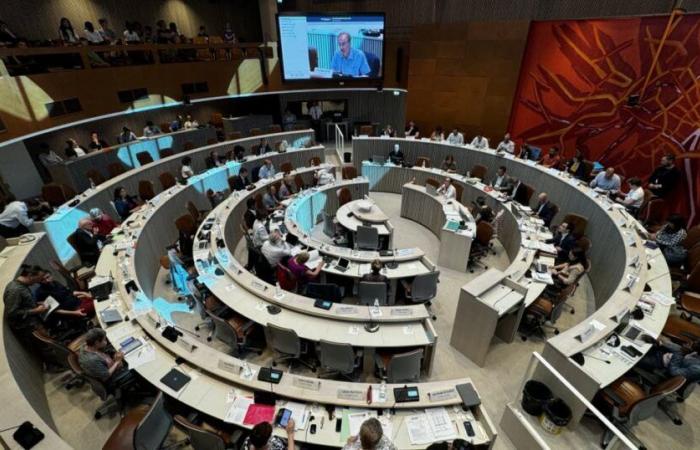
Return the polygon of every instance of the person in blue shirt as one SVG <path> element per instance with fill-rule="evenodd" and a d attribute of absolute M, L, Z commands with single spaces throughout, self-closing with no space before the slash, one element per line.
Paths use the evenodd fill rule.
<path fill-rule="evenodd" d="M 342 32 L 338 34 L 337 40 L 339 48 L 334 54 L 331 61 L 331 69 L 336 73 L 348 76 L 362 76 L 370 74 L 370 69 L 365 55 L 362 51 L 351 47 L 351 36 L 346 32 Z"/>

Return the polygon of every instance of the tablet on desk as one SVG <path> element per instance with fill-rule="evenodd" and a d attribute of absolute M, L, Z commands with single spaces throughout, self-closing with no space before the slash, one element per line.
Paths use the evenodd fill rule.
<path fill-rule="evenodd" d="M 343 272 L 345 272 L 348 268 L 350 262 L 348 259 L 344 258 L 340 258 L 336 266 L 335 267 L 336 270 Z"/>
<path fill-rule="evenodd" d="M 160 381 L 175 392 L 179 392 L 191 379 L 188 375 L 174 368 L 173 368 L 163 377 L 162 377 Z"/>

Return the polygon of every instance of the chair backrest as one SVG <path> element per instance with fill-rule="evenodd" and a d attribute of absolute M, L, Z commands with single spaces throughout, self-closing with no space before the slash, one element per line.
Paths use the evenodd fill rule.
<path fill-rule="evenodd" d="M 638 215 L 639 220 L 646 226 L 660 225 L 664 222 L 667 209 L 665 200 L 662 198 L 653 197 L 643 205 Z"/>
<path fill-rule="evenodd" d="M 192 142 L 188 141 L 184 143 L 183 148 L 184 151 L 192 150 L 196 147 L 195 146 Z"/>
<path fill-rule="evenodd" d="M 681 376 L 674 376 L 663 381 L 652 387 L 648 394 L 640 399 L 630 407 L 628 414 L 629 423 L 633 425 L 641 421 L 651 417 L 655 414 L 658 408 L 658 403 L 665 397 L 673 393 L 682 387 L 687 380 Z"/>
<path fill-rule="evenodd" d="M 292 329 L 281 328 L 268 323 L 265 329 L 266 340 L 268 345 L 274 350 L 284 355 L 291 355 L 298 358 L 301 354 L 301 342 L 296 332 Z"/>
<path fill-rule="evenodd" d="M 366 60 L 370 69 L 368 76 L 371 78 L 377 77 L 381 68 L 381 64 L 379 59 L 377 55 L 373 53 L 363 50 L 364 55 L 365 53 Z"/>
<path fill-rule="evenodd" d="M 199 210 L 195 204 L 190 200 L 188 200 L 186 204 L 186 207 L 189 213 L 195 220 L 195 221 L 199 221 L 201 218 L 201 214 Z"/>
<path fill-rule="evenodd" d="M 281 172 L 286 173 L 288 173 L 294 170 L 294 168 L 291 162 L 288 161 L 281 163 L 280 168 Z"/>
<path fill-rule="evenodd" d="M 174 421 L 187 433 L 190 446 L 195 450 L 226 450 L 226 445 L 224 441 L 220 436 L 213 432 L 194 424 L 181 415 L 174 415 Z"/>
<path fill-rule="evenodd" d="M 148 180 L 140 180 L 138 184 L 138 190 L 140 198 L 144 201 L 151 200 L 155 195 L 154 187 L 152 182 Z"/>
<path fill-rule="evenodd" d="M 82 368 L 80 367 L 78 354 L 74 352 L 70 352 L 67 358 L 68 365 L 71 370 L 75 375 L 82 376 L 84 375 Z"/>
<path fill-rule="evenodd" d="M 263 134 L 261 129 L 259 128 L 251 128 L 249 131 L 249 135 L 251 136 L 255 136 Z"/>
<path fill-rule="evenodd" d="M 584 235 L 587 225 L 588 220 L 584 217 L 580 215 L 573 213 L 569 213 L 564 217 L 563 221 L 573 226 L 573 235 L 579 237 Z"/>
<path fill-rule="evenodd" d="M 321 339 L 319 342 L 319 356 L 320 364 L 323 368 L 337 371 L 343 374 L 349 374 L 353 372 L 355 368 L 355 352 L 350 344 L 341 344 L 331 342 Z"/>
<path fill-rule="evenodd" d="M 113 178 L 124 173 L 125 173 L 126 170 L 121 162 L 114 162 L 114 163 L 110 163 L 107 167 L 110 178 Z"/>
<path fill-rule="evenodd" d="M 577 244 L 575 244 L 585 252 L 588 253 L 588 252 L 592 246 L 591 240 L 587 237 L 586 236 L 582 236 L 577 240 Z"/>
<path fill-rule="evenodd" d="M 356 244 L 358 249 L 373 250 L 377 250 L 379 247 L 379 238 L 378 231 L 375 227 L 369 226 L 358 226 L 356 236 Z"/>
<path fill-rule="evenodd" d="M 470 172 L 470 176 L 476 178 L 477 178 L 483 181 L 485 179 L 488 170 L 486 166 L 478 164 L 477 164 L 472 167 L 472 168 Z"/>
<path fill-rule="evenodd" d="M 687 230 L 687 235 L 685 239 L 682 244 L 688 250 L 692 248 L 697 244 L 700 243 L 700 225 L 697 225 Z"/>
<path fill-rule="evenodd" d="M 160 448 L 168 434 L 172 426 L 173 419 L 166 409 L 164 394 L 160 391 L 153 404 L 134 431 L 134 450 L 151 450 Z"/>
<path fill-rule="evenodd" d="M 162 255 L 159 260 L 160 262 L 161 267 L 166 270 L 170 270 L 170 258 L 166 255 Z"/>
<path fill-rule="evenodd" d="M 160 124 L 160 128 L 163 133 L 168 133 L 171 131 L 170 126 L 170 124 L 165 122 Z"/>
<path fill-rule="evenodd" d="M 417 275 L 412 282 L 411 291 L 411 301 L 414 303 L 420 303 L 429 301 L 435 297 L 436 295 L 440 272 L 438 271 L 434 271 L 425 274 Z"/>
<path fill-rule="evenodd" d="M 310 69 L 312 72 L 318 65 L 318 53 L 317 49 L 313 47 L 309 47 L 308 49 L 308 53 Z"/>
<path fill-rule="evenodd" d="M 73 352 L 64 345 L 50 337 L 42 331 L 36 329 L 32 334 L 37 339 L 43 343 L 45 347 L 49 350 L 49 355 L 44 355 L 54 363 L 65 369 L 69 369 L 70 367 L 68 360 L 69 355 Z"/>
<path fill-rule="evenodd" d="M 423 167 L 430 168 L 431 166 L 431 160 L 429 157 L 421 156 L 416 159 L 415 166 L 419 167 Z"/>
<path fill-rule="evenodd" d="M 323 227 L 323 232 L 326 236 L 330 237 L 334 236 L 335 232 L 334 215 L 331 214 L 323 210 L 323 216 L 324 220 Z"/>
<path fill-rule="evenodd" d="M 296 174 L 294 178 L 294 182 L 296 187 L 298 191 L 302 190 L 304 188 L 305 184 L 300 174 Z"/>
<path fill-rule="evenodd" d="M 255 183 L 256 182 L 259 180 L 259 174 L 261 167 L 262 166 L 256 166 L 252 168 L 250 172 L 251 178 L 251 182 Z"/>
<path fill-rule="evenodd" d="M 535 191 L 533 187 L 527 184 L 523 183 L 524 187 L 525 185 L 526 193 L 526 202 L 528 205 Z"/>
<path fill-rule="evenodd" d="M 105 180 L 104 176 L 97 170 L 95 169 L 91 169 L 86 172 L 86 178 L 90 179 L 95 185 L 98 185 L 104 182 Z"/>
<path fill-rule="evenodd" d="M 380 306 L 386 306 L 387 302 L 387 293 L 388 291 L 386 282 L 373 282 L 361 281 L 359 283 L 358 294 L 361 305 L 373 305 L 376 298 Z"/>
<path fill-rule="evenodd" d="M 306 296 L 314 298 L 328 300 L 334 302 L 342 302 L 342 292 L 340 288 L 337 284 L 329 283 L 308 283 L 306 291 Z"/>
<path fill-rule="evenodd" d="M 169 172 L 164 172 L 159 175 L 159 179 L 163 190 L 166 190 L 173 186 L 174 186 L 178 183 L 177 182 L 174 176 Z"/>
<path fill-rule="evenodd" d="M 223 128 L 223 117 L 222 113 L 214 112 L 213 112 L 210 119 L 210 123 L 217 128 Z"/>
<path fill-rule="evenodd" d="M 417 349 L 411 351 L 392 355 L 387 368 L 387 378 L 389 383 L 396 383 L 417 381 L 420 377 L 421 367 L 421 363 L 423 356 L 423 349 Z"/>
<path fill-rule="evenodd" d="M 68 199 L 62 186 L 58 184 L 54 183 L 48 183 L 43 186 L 41 192 L 43 199 L 47 201 L 52 207 L 57 207 L 65 203 Z"/>
<path fill-rule="evenodd" d="M 373 126 L 371 125 L 361 125 L 359 129 L 359 134 L 361 135 L 365 135 L 369 136 L 373 135 Z"/>
<path fill-rule="evenodd" d="M 174 155 L 174 150 L 171 148 L 166 148 L 159 150 L 160 159 L 163 159 Z"/>
<path fill-rule="evenodd" d="M 209 311 L 205 311 L 206 313 L 212 321 L 214 326 L 214 336 L 219 340 L 223 342 L 233 349 L 237 348 L 239 339 L 236 330 L 225 320 Z"/>
<path fill-rule="evenodd" d="M 482 221 L 477 224 L 476 235 L 476 240 L 479 244 L 483 246 L 487 246 L 490 242 L 494 234 L 494 230 L 493 226 L 489 223 L 484 221 Z"/>
<path fill-rule="evenodd" d="M 345 187 L 344 187 L 339 190 L 338 194 L 339 202 L 339 206 L 342 206 L 352 201 L 352 194 L 349 188 Z"/>
<path fill-rule="evenodd" d="M 239 131 L 234 131 L 227 134 L 227 140 L 234 140 L 241 139 L 242 137 L 242 133 Z"/>
<path fill-rule="evenodd" d="M 141 152 L 136 155 L 139 162 L 142 166 L 153 162 L 153 158 L 151 157 L 150 153 L 146 152 Z"/>
<path fill-rule="evenodd" d="M 297 286 L 297 282 L 296 278 L 292 272 L 285 266 L 279 263 L 276 268 L 276 272 L 277 280 L 281 288 L 287 291 L 296 292 Z"/>
<path fill-rule="evenodd" d="M 175 221 L 175 225 L 178 231 L 184 233 L 188 235 L 192 235 L 196 233 L 196 223 L 194 219 L 191 214 L 187 213 L 179 217 Z"/>
<path fill-rule="evenodd" d="M 58 260 L 51 260 L 49 263 L 50 267 L 57 272 L 63 277 L 67 287 L 73 291 L 83 291 L 87 289 L 85 285 L 80 283 L 76 276 L 69 270 Z"/>
<path fill-rule="evenodd" d="M 430 178 L 429 178 L 425 180 L 425 184 L 426 186 L 429 185 L 435 187 L 436 189 L 439 188 L 440 184 L 437 180 Z"/>
<path fill-rule="evenodd" d="M 309 166 L 318 166 L 321 164 L 321 160 L 320 157 L 315 156 L 309 159 Z"/>
<path fill-rule="evenodd" d="M 463 186 L 459 184 L 453 184 L 453 185 L 455 188 L 456 196 L 456 200 L 459 202 L 463 201 L 462 200 L 463 190 Z"/>
<path fill-rule="evenodd" d="M 281 126 L 277 124 L 273 124 L 267 127 L 267 132 L 270 133 L 280 133 L 282 130 Z"/>
<path fill-rule="evenodd" d="M 347 166 L 342 168 L 342 178 L 348 180 L 354 179 L 358 176 L 356 167 L 351 166 Z"/>

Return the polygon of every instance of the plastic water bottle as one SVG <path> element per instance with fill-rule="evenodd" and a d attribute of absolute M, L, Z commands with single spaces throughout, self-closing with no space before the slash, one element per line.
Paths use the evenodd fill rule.
<path fill-rule="evenodd" d="M 374 314 L 377 315 L 379 314 L 379 301 L 376 297 L 374 300 Z"/>
<path fill-rule="evenodd" d="M 96 187 L 94 182 L 92 178 L 89 178 L 90 185 L 90 189 L 92 190 Z"/>
<path fill-rule="evenodd" d="M 379 392 L 379 397 L 380 401 L 386 401 L 387 397 L 386 390 L 386 381 L 384 380 L 382 380 L 380 385 Z"/>
<path fill-rule="evenodd" d="M 250 377 L 251 375 L 251 370 L 248 364 L 247 365 L 247 361 L 244 360 L 243 363 L 243 375 L 246 377 Z"/>
<path fill-rule="evenodd" d="M 276 282 L 275 287 L 275 297 L 280 297 L 282 294 L 282 290 L 280 285 L 279 282 Z"/>

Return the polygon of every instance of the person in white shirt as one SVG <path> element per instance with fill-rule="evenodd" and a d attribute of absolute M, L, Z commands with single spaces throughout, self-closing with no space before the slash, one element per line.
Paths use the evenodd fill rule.
<path fill-rule="evenodd" d="M 123 127 L 122 132 L 119 136 L 118 139 L 119 143 L 123 144 L 131 142 L 137 140 L 137 136 L 127 127 Z"/>
<path fill-rule="evenodd" d="M 262 245 L 261 252 L 273 269 L 284 257 L 291 256 L 291 248 L 286 242 L 282 240 L 280 231 L 276 229 L 271 232 L 267 241 Z"/>
<path fill-rule="evenodd" d="M 318 186 L 321 186 L 335 182 L 334 170 L 335 170 L 334 166 L 329 168 L 321 169 L 315 172 L 314 177 L 316 178 Z"/>
<path fill-rule="evenodd" d="M 85 27 L 84 32 L 85 38 L 90 44 L 94 44 L 98 45 L 101 44 L 105 44 L 105 40 L 100 32 L 95 30 L 93 24 L 87 20 L 84 25 Z"/>
<path fill-rule="evenodd" d="M 184 129 L 191 129 L 196 128 L 198 127 L 198 123 L 197 121 L 192 119 L 191 115 L 187 115 L 186 121 L 185 121 L 184 125 Z"/>
<path fill-rule="evenodd" d="M 430 140 L 435 141 L 441 142 L 445 140 L 443 129 L 441 126 L 437 126 L 434 131 L 430 136 Z"/>
<path fill-rule="evenodd" d="M 126 21 L 125 26 L 125 30 L 123 33 L 124 40 L 127 44 L 132 43 L 139 43 L 141 40 L 138 34 L 134 28 L 134 23 Z"/>
<path fill-rule="evenodd" d="M 268 214 L 266 210 L 262 209 L 258 209 L 256 212 L 256 217 L 252 229 L 252 237 L 253 243 L 256 248 L 260 248 L 269 237 L 266 225 Z"/>
<path fill-rule="evenodd" d="M 630 213 L 635 214 L 639 211 L 644 201 L 644 191 L 641 180 L 636 177 L 631 177 L 628 181 L 630 188 L 627 194 L 621 197 L 621 194 L 617 194 L 616 201 L 624 205 Z"/>
<path fill-rule="evenodd" d="M 27 205 L 24 202 L 18 201 L 10 194 L 6 201 L 8 202 L 0 214 L 0 236 L 7 238 L 16 237 L 29 232 L 29 229 L 34 223 L 33 219 L 29 218 Z"/>
<path fill-rule="evenodd" d="M 312 120 L 316 121 L 320 120 L 321 116 L 322 116 L 323 112 L 318 102 L 314 102 L 313 106 L 311 106 L 309 110 L 309 114 Z"/>
<path fill-rule="evenodd" d="M 71 158 L 76 158 L 84 156 L 87 154 L 86 150 L 79 145 L 74 139 L 68 139 L 66 142 L 67 146 L 65 152 L 66 157 Z"/>
<path fill-rule="evenodd" d="M 446 200 L 451 200 L 456 198 L 456 188 L 452 184 L 452 179 L 448 177 L 444 181 L 442 185 L 437 189 L 438 194 L 443 194 Z"/>
<path fill-rule="evenodd" d="M 159 134 L 161 134 L 161 129 L 157 126 L 151 121 L 147 121 L 146 125 L 143 130 L 143 135 L 146 137 L 150 137 Z"/>
<path fill-rule="evenodd" d="M 488 141 L 486 138 L 479 134 L 477 134 L 474 138 L 471 143 L 471 146 L 476 148 L 477 149 L 488 149 L 489 145 Z"/>
<path fill-rule="evenodd" d="M 260 179 L 263 179 L 272 178 L 276 175 L 275 169 L 271 160 L 267 159 L 266 158 L 263 165 L 260 169 L 258 175 Z"/>
<path fill-rule="evenodd" d="M 460 133 L 455 127 L 449 135 L 447 139 L 448 143 L 454 145 L 463 145 L 464 143 L 464 138 L 462 133 Z"/>
<path fill-rule="evenodd" d="M 192 168 L 191 169 L 191 164 L 192 162 L 191 157 L 187 156 L 182 159 L 181 164 L 182 164 L 181 169 L 181 178 L 185 180 L 186 180 L 191 177 L 194 176 L 194 172 Z"/>
<path fill-rule="evenodd" d="M 514 153 L 515 146 L 514 141 L 511 140 L 510 135 L 509 133 L 506 133 L 503 139 L 499 144 L 496 150 L 498 152 L 506 152 L 511 154 L 515 154 Z"/>

